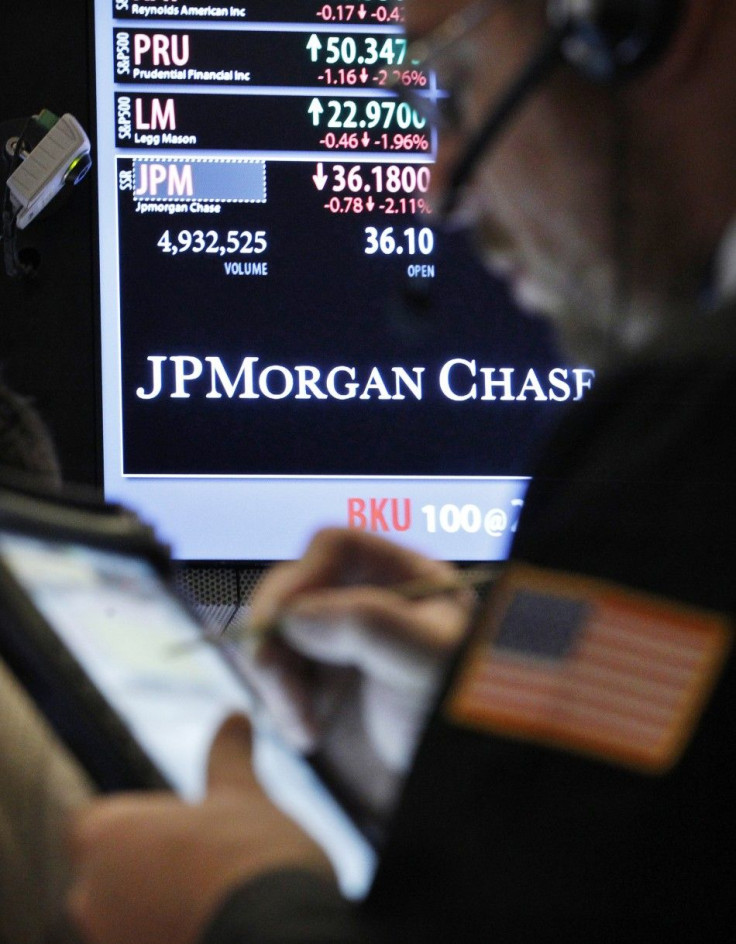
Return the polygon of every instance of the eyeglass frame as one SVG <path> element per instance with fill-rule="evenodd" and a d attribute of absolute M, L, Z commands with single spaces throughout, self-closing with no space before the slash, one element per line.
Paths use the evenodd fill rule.
<path fill-rule="evenodd" d="M 509 0 L 476 0 L 461 9 L 450 14 L 426 35 L 411 42 L 405 51 L 405 61 L 413 67 L 432 69 L 433 63 L 457 46 L 492 12 L 493 8 Z M 435 125 L 442 126 L 444 122 L 440 113 L 433 114 L 429 106 L 436 105 L 438 99 L 422 94 L 422 87 L 408 85 L 404 86 L 399 75 L 395 75 L 387 84 L 387 88 L 409 104 Z"/>
<path fill-rule="evenodd" d="M 454 165 L 438 212 L 441 217 L 450 216 L 458 201 L 462 189 L 466 186 L 488 148 L 534 87 L 563 61 L 562 47 L 569 30 L 565 23 L 558 28 L 551 28 L 534 54 L 500 99 L 495 102 L 486 118 L 471 136 Z M 405 59 L 413 66 L 432 69 L 432 64 L 456 47 L 502 3 L 510 0 L 475 0 L 469 5 L 449 15 L 424 37 L 417 39 L 408 46 Z M 437 104 L 438 98 L 431 100 L 416 87 L 402 85 L 397 77 L 387 87 L 441 131 L 456 122 L 445 119 Z"/>

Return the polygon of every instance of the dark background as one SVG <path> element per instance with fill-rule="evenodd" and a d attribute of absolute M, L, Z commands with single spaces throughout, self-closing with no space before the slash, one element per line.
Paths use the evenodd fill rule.
<path fill-rule="evenodd" d="M 56 211 L 35 222 L 20 236 L 19 246 L 36 250 L 39 265 L 37 275 L 33 280 L 11 281 L 0 265 L 0 368 L 7 384 L 33 400 L 55 437 L 66 479 L 93 485 L 99 481 L 96 363 L 97 359 L 93 203 L 95 179 L 94 170 Z M 46 107 L 58 115 L 71 112 L 92 136 L 88 15 L 86 0 L 25 0 L 15 4 L 5 0 L 0 15 L 0 124 L 27 117 Z"/>

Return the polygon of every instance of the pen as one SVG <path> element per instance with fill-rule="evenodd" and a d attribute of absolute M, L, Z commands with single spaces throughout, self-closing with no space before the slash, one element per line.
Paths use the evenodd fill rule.
<path fill-rule="evenodd" d="M 440 579 L 429 577 L 420 577 L 389 586 L 392 590 L 408 600 L 418 600 L 464 589 L 471 589 L 480 590 L 494 582 L 498 573 L 498 565 L 483 565 L 476 567 L 456 570 Z"/>
<path fill-rule="evenodd" d="M 386 586 L 407 600 L 419 600 L 467 589 L 481 590 L 491 585 L 498 575 L 498 565 L 485 565 L 455 570 L 443 578 L 421 577 Z M 278 619 L 264 625 L 251 625 L 226 637 L 227 630 L 209 631 L 202 634 L 199 638 L 176 643 L 170 648 L 170 654 L 180 654 L 205 644 L 217 644 L 226 638 L 236 641 L 250 641 L 261 645 L 280 634 L 281 624 Z"/>

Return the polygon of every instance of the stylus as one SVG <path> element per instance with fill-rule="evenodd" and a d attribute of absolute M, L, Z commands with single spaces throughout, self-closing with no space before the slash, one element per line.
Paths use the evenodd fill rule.
<path fill-rule="evenodd" d="M 441 579 L 424 577 L 416 578 L 393 585 L 389 589 L 408 600 L 418 600 L 467 589 L 481 590 L 491 585 L 498 575 L 498 565 L 485 565 L 477 567 L 458 569 Z M 175 644 L 170 650 L 171 655 L 186 652 L 197 646 L 221 642 L 226 638 L 231 642 L 248 642 L 259 647 L 268 641 L 280 635 L 282 627 L 278 619 L 264 625 L 249 624 L 236 632 L 230 631 L 226 635 L 225 631 L 205 632 L 200 638 Z"/>

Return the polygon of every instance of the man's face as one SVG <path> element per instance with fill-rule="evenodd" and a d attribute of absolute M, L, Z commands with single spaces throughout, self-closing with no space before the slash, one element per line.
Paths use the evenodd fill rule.
<path fill-rule="evenodd" d="M 611 157 L 615 126 L 609 92 L 561 71 L 531 95 L 479 163 L 455 214 L 472 231 L 478 251 L 490 269 L 503 276 L 520 305 L 552 315 L 580 341 L 584 335 L 605 335 L 616 291 L 611 196 L 616 193 Z M 546 29 L 543 0 L 512 3 L 501 0 L 455 49 L 438 63 L 440 85 L 458 93 L 458 125 L 442 137 L 433 176 L 433 186 L 438 200 L 465 145 L 538 47 Z M 462 0 L 406 0 L 407 28 L 410 37 L 424 36 L 452 13 L 468 5 Z"/>

